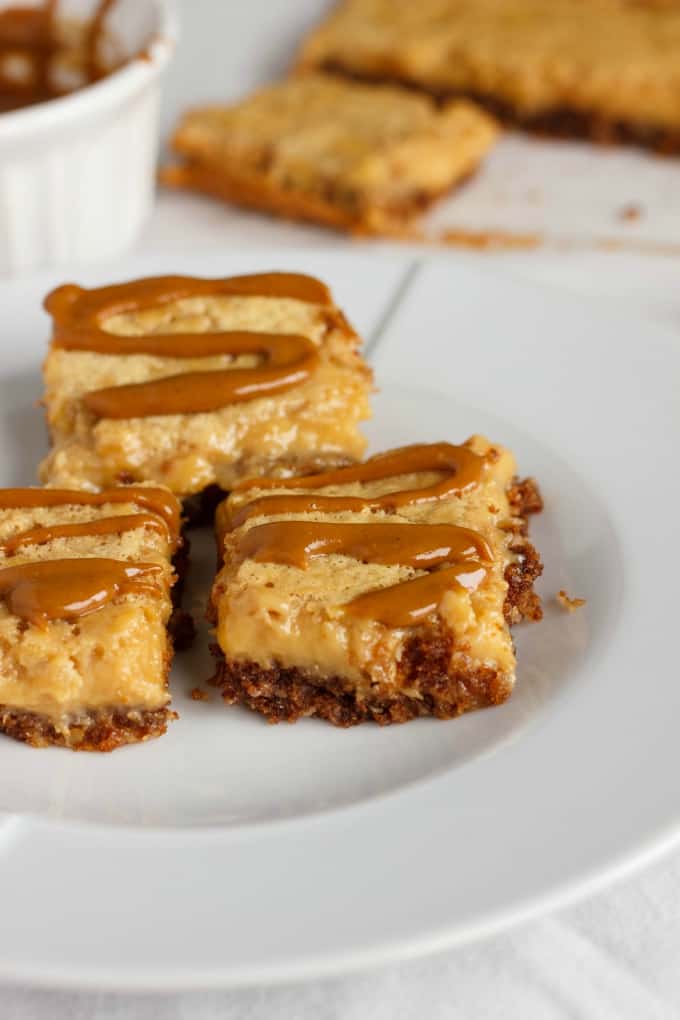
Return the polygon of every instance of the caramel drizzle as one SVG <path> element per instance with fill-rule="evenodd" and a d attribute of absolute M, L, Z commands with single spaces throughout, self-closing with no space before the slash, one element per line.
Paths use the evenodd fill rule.
<path fill-rule="evenodd" d="M 133 564 L 111 559 L 89 558 L 85 559 L 63 559 L 26 563 L 0 569 L 0 599 L 4 600 L 10 612 L 33 625 L 44 628 L 49 621 L 58 619 L 70 621 L 91 614 L 116 598 L 125 595 L 159 595 L 160 589 L 158 583 L 162 576 L 162 568 L 159 564 L 143 563 Z"/>
<path fill-rule="evenodd" d="M 148 528 L 172 541 L 168 525 L 164 519 L 155 515 L 145 513 L 102 518 L 93 521 L 69 524 L 38 526 L 19 533 L 0 543 L 0 552 L 9 557 L 15 554 L 18 549 L 27 545 L 41 546 L 60 538 L 70 538 L 111 535 L 117 535 L 140 528 Z"/>
<path fill-rule="evenodd" d="M 52 347 L 114 355 L 144 354 L 161 357 L 182 358 L 253 354 L 263 359 L 258 367 L 182 373 L 143 383 L 110 387 L 85 394 L 82 402 L 96 417 L 122 419 L 159 415 L 203 413 L 218 410 L 231 404 L 277 394 L 305 382 L 316 368 L 320 354 L 310 338 L 292 334 L 274 334 L 240 331 L 218 331 L 206 334 L 178 333 L 120 337 L 103 329 L 104 320 L 118 314 L 132 313 L 198 295 L 288 298 L 315 304 L 331 305 L 330 291 L 319 280 L 301 274 L 271 273 L 214 280 L 176 276 L 155 277 L 88 291 L 71 284 L 60 287 L 48 296 L 44 305 L 54 320 Z"/>
<path fill-rule="evenodd" d="M 442 472 L 443 478 L 433 484 L 372 497 L 351 497 L 328 495 L 285 494 L 259 497 L 230 513 L 228 503 L 223 503 L 217 512 L 226 529 L 237 527 L 253 516 L 319 512 L 323 513 L 376 511 L 393 512 L 403 507 L 427 503 L 459 495 L 478 484 L 486 468 L 486 460 L 466 447 L 445 443 L 411 445 L 374 456 L 363 463 L 316 475 L 285 479 L 251 479 L 237 485 L 233 491 L 240 492 L 252 489 L 317 489 L 360 482 L 380 481 L 399 476 L 429 472 Z"/>
<path fill-rule="evenodd" d="M 133 564 L 113 559 L 91 557 L 50 560 L 24 563 L 0 568 L 0 596 L 12 613 L 33 624 L 44 627 L 48 620 L 59 619 L 71 620 L 92 613 L 119 596 L 127 594 L 152 594 L 158 598 L 161 592 L 158 582 L 164 569 L 158 564 Z M 36 526 L 19 533 L 0 543 L 0 551 L 9 558 L 25 545 L 41 545 L 59 538 L 119 534 L 138 528 L 149 528 L 166 537 L 173 548 L 179 543 L 180 506 L 172 494 L 157 487 L 130 486 L 110 489 L 95 493 L 80 491 L 31 488 L 0 489 L 0 510 L 82 505 L 87 506 L 128 503 L 145 507 L 148 512 L 105 517 L 85 522 Z"/>
<path fill-rule="evenodd" d="M 367 593 L 346 604 L 343 608 L 352 615 L 368 617 L 391 627 L 411 626 L 438 608 L 445 593 L 456 585 L 474 591 L 486 576 L 485 564 L 493 559 L 491 549 L 482 536 L 468 529 L 452 525 L 387 523 L 365 524 L 313 522 L 294 520 L 267 523 L 250 528 L 239 540 L 237 560 L 251 559 L 257 562 L 272 562 L 305 569 L 311 559 L 326 555 L 345 555 L 365 563 L 405 566 L 435 572 L 395 585 Z M 434 571 L 442 564 L 452 564 L 444 570 Z"/>
<path fill-rule="evenodd" d="M 27 80 L 19 80 L 0 70 L 0 112 L 5 112 L 56 98 L 65 93 L 51 80 L 50 69 L 53 58 L 58 49 L 58 39 L 56 27 L 57 0 L 44 0 L 42 6 L 34 7 L 11 6 L 0 11 L 0 57 L 18 56 L 30 62 L 30 74 Z M 115 0 L 100 0 L 93 16 L 86 36 L 84 61 L 85 85 L 94 82 L 107 75 L 107 70 L 100 61 L 99 52 L 107 15 Z"/>
<path fill-rule="evenodd" d="M 332 554 L 349 556 L 362 562 L 412 567 L 428 573 L 395 585 L 363 593 L 342 607 L 350 615 L 373 619 L 389 627 L 413 626 L 438 609 L 446 593 L 455 587 L 474 592 L 483 582 L 494 552 L 481 534 L 455 525 L 384 522 L 374 523 L 336 523 L 289 519 L 253 526 L 238 537 L 236 562 L 246 559 L 277 563 L 305 569 L 312 558 Z M 383 512 L 455 496 L 478 484 L 485 469 L 485 460 L 465 447 L 442 443 L 407 447 L 379 455 L 362 464 L 319 475 L 281 481 L 274 479 L 249 481 L 238 487 L 241 491 L 251 488 L 319 488 L 332 485 L 381 480 L 426 471 L 443 472 L 445 478 L 430 485 L 394 492 L 377 497 L 352 497 L 297 494 L 259 497 L 236 512 L 230 520 L 225 520 L 223 511 L 217 527 L 235 528 L 252 516 L 299 513 L 379 510 Z"/>
<path fill-rule="evenodd" d="M 170 491 L 150 486 L 135 486 L 131 485 L 107 489 L 95 493 L 77 490 L 30 488 L 12 488 L 0 489 L 0 510 L 7 509 L 46 508 L 58 506 L 101 506 L 109 504 L 130 503 L 144 508 L 162 519 L 167 526 L 169 535 L 175 543 L 178 539 L 180 527 L 180 505 Z M 94 522 L 89 522 L 85 527 L 91 527 Z M 125 518 L 114 518 L 120 520 Z"/>

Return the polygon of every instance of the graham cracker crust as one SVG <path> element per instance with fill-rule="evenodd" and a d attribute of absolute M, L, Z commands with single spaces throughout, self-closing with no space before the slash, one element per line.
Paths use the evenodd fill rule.
<path fill-rule="evenodd" d="M 58 726 L 45 715 L 0 705 L 0 731 L 10 737 L 35 747 L 60 746 L 79 751 L 108 752 L 129 743 L 142 742 L 165 733 L 168 721 L 177 718 L 177 713 L 167 708 L 149 710 L 112 708 L 86 712 L 71 721 L 67 720 Z"/>
<path fill-rule="evenodd" d="M 594 111 L 587 112 L 566 107 L 557 107 L 534 114 L 525 114 L 509 102 L 491 94 L 472 89 L 448 90 L 432 89 L 405 76 L 362 73 L 348 69 L 339 61 L 325 61 L 320 69 L 328 73 L 368 84 L 392 85 L 427 94 L 436 101 L 441 103 L 457 99 L 467 99 L 476 103 L 506 125 L 541 135 L 560 138 L 588 140 L 600 145 L 630 145 L 650 150 L 660 155 L 680 155 L 680 129 L 670 129 L 657 124 L 637 122 L 629 119 L 612 119 Z"/>
<path fill-rule="evenodd" d="M 263 715 L 269 723 L 294 722 L 303 717 L 316 715 L 339 727 L 348 727 L 366 721 L 387 725 L 405 722 L 419 716 L 432 716 L 442 719 L 449 719 L 476 708 L 502 703 L 510 695 L 510 686 L 496 670 L 487 667 L 449 672 L 453 635 L 440 626 L 430 628 L 422 628 L 408 639 L 402 660 L 400 672 L 404 685 L 418 688 L 418 695 L 377 692 L 359 700 L 353 682 L 338 676 L 318 678 L 296 668 L 273 667 L 266 670 L 254 662 L 227 662 L 217 645 L 212 650 L 217 659 L 217 671 L 209 683 L 220 688 L 226 704 L 239 703 Z"/>

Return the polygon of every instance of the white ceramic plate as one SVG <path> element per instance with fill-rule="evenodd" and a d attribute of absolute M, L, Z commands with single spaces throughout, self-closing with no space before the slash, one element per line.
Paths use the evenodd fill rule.
<path fill-rule="evenodd" d="M 424 720 L 388 729 L 366 726 L 342 732 L 315 720 L 276 728 L 241 710 L 189 699 L 188 692 L 211 674 L 205 645 L 178 659 L 171 686 L 181 718 L 161 740 L 101 756 L 31 749 L 0 737 L 0 978 L 65 985 L 162 989 L 272 981 L 327 974 L 462 943 L 582 894 L 652 855 L 675 837 L 680 822 L 676 604 L 680 576 L 678 443 L 680 439 L 680 336 L 660 325 L 634 321 L 606 307 L 471 267 L 464 259 L 420 264 L 396 256 L 274 253 L 135 260 L 79 279 L 86 284 L 171 270 L 209 275 L 292 267 L 324 276 L 366 336 L 382 388 L 370 429 L 373 448 L 484 432 L 515 449 L 522 471 L 539 477 L 547 504 L 532 533 L 547 565 L 540 587 L 546 603 L 546 621 L 518 631 L 518 689 L 507 705 L 449 722 Z M 0 484 L 31 482 L 45 444 L 40 411 L 34 407 L 47 328 L 38 303 L 54 279 L 43 277 L 1 286 Z M 197 541 L 193 599 L 203 600 L 213 554 L 208 538 Z M 588 599 L 586 608 L 571 616 L 555 607 L 558 588 Z"/>

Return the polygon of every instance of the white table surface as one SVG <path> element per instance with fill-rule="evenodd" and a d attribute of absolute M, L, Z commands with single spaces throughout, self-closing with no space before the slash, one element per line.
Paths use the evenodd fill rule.
<path fill-rule="evenodd" d="M 562 1020 L 577 1018 L 655 1020 L 680 1016 L 680 850 L 634 878 L 568 910 L 455 952 L 343 979 L 289 987 L 153 997 L 0 989 L 1 1020 L 150 1018 L 258 1020 L 265 1017 L 310 1020 L 390 1020 L 420 1016 L 431 1020 L 483 1018 Z M 431 217 L 432 228 L 444 225 L 541 233 L 549 243 L 542 249 L 519 253 L 475 254 L 450 248 L 435 250 L 435 257 L 474 260 L 598 301 L 623 303 L 644 329 L 645 318 L 660 318 L 680 328 L 680 255 L 660 255 L 661 250 L 680 243 L 680 163 L 622 151 L 596 152 L 579 145 L 550 144 L 511 137 L 504 141 L 480 179 Z M 183 41 L 166 84 L 163 124 L 166 133 L 181 108 L 206 100 L 232 97 L 284 69 L 300 33 L 327 4 L 320 0 L 182 0 Z M 191 196 L 162 194 L 136 252 L 183 252 L 203 248 L 261 248 L 294 245 L 310 249 L 310 271 L 314 271 L 314 250 L 358 244 L 311 227 L 281 224 L 253 214 L 228 210 Z M 627 203 L 638 203 L 644 214 L 632 224 L 618 214 Z M 618 238 L 624 248 L 616 252 L 597 250 L 597 239 Z M 413 248 L 415 259 L 434 251 Z"/>

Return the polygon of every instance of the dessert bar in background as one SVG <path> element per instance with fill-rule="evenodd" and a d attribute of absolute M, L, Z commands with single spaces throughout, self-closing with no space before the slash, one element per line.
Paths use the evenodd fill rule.
<path fill-rule="evenodd" d="M 311 33 L 302 46 L 297 67 L 303 70 L 327 70 L 370 82 L 390 81 L 420 89 L 441 100 L 466 95 L 509 121 L 527 128 L 606 141 L 632 142 L 663 151 L 680 152 L 680 113 L 678 74 L 680 43 L 680 5 L 673 0 L 460 0 L 419 0 L 415 3 L 386 0 L 342 0 L 325 21 Z"/>
<path fill-rule="evenodd" d="M 371 372 L 359 355 L 360 341 L 322 282 L 301 274 L 273 273 L 217 280 L 177 277 L 153 278 L 91 290 L 68 284 L 50 294 L 45 304 L 53 319 L 53 337 L 44 368 L 46 412 L 53 449 L 41 466 L 41 480 L 54 486 L 91 488 L 143 481 L 162 483 L 183 499 L 216 489 L 229 490 L 242 478 L 254 475 L 282 476 L 321 470 L 359 460 L 366 446 L 357 426 L 370 415 Z"/>
<path fill-rule="evenodd" d="M 359 233 L 398 235 L 409 228 L 420 213 L 475 172 L 497 137 L 497 125 L 488 115 L 467 101 L 454 102 L 438 107 L 428 98 L 400 88 L 359 85 L 329 75 L 313 74 L 268 86 L 237 105 L 211 106 L 186 113 L 174 135 L 172 146 L 182 161 L 165 169 L 161 177 L 166 184 L 202 191 L 235 203 Z"/>
<path fill-rule="evenodd" d="M 58 744 L 77 750 L 105 751 L 162 734 L 174 713 L 169 710 L 168 675 L 172 658 L 172 587 L 177 577 L 172 563 L 181 544 L 179 503 L 168 490 L 142 486 L 117 488 L 96 493 L 34 488 L 0 490 L 0 731 L 35 746 Z"/>
<path fill-rule="evenodd" d="M 342 727 L 368 720 L 391 724 L 427 714 L 447 719 L 472 709 L 500 703 L 512 693 L 515 676 L 515 656 L 509 627 L 524 618 L 539 620 L 542 609 L 532 584 L 541 571 L 540 559 L 527 537 L 527 515 L 541 508 L 540 495 L 533 481 L 518 482 L 512 453 L 475 436 L 461 447 L 444 443 L 407 447 L 373 457 L 360 465 L 317 476 L 278 481 L 256 480 L 239 486 L 217 511 L 218 543 L 223 562 L 212 591 L 210 613 L 216 625 L 217 685 L 228 703 L 242 703 L 274 722 L 316 715 Z"/>

